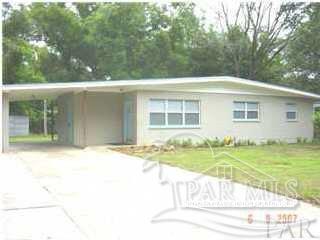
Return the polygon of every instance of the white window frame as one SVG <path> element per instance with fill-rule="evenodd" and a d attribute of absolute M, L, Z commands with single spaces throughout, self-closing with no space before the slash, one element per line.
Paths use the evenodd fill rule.
<path fill-rule="evenodd" d="M 297 122 L 298 120 L 298 105 L 295 103 L 286 103 L 285 107 L 286 105 L 285 117 L 287 122 Z M 289 112 L 294 112 L 295 114 L 295 119 L 288 119 L 287 114 Z M 288 105 L 294 105 L 296 109 L 295 111 L 289 111 L 288 109 Z"/>
<path fill-rule="evenodd" d="M 256 101 L 243 101 L 239 100 L 241 101 L 233 101 L 233 106 L 232 117 L 234 122 L 259 122 L 260 120 L 260 102 Z M 257 110 L 258 117 L 255 119 L 248 118 L 248 111 L 252 111 L 253 110 L 248 110 L 248 104 L 251 104 L 249 103 L 253 103 L 258 105 Z M 234 118 L 234 112 L 237 111 L 244 111 L 245 113 L 245 118 L 241 119 Z M 244 103 L 245 105 L 245 109 L 238 109 L 234 108 L 234 104 L 237 103 Z"/>
<path fill-rule="evenodd" d="M 149 98 L 149 103 L 153 100 L 160 100 L 165 101 L 165 125 L 151 125 L 150 122 L 150 113 L 152 113 L 149 106 L 148 116 L 149 114 L 149 128 L 155 129 L 162 128 L 168 129 L 183 128 L 193 128 L 191 129 L 200 128 L 201 126 L 201 103 L 199 99 L 171 99 L 155 98 L 151 98 L 150 100 Z M 182 101 L 182 125 L 169 125 L 168 122 L 168 101 Z M 198 106 L 199 112 L 198 111 L 199 117 L 199 124 L 195 125 L 186 125 L 185 122 L 185 112 L 186 114 L 185 107 L 185 102 L 188 101 L 196 101 L 198 102 Z"/>
<path fill-rule="evenodd" d="M 165 104 L 166 106 L 166 110 L 165 108 L 166 114 L 166 125 L 170 126 L 174 126 L 174 127 L 178 126 L 182 126 L 185 125 L 184 118 L 184 100 L 174 99 L 167 99 Z M 180 125 L 169 124 L 169 115 L 170 113 L 177 114 L 182 114 L 182 124 Z M 172 101 L 178 101 L 182 103 L 182 107 L 181 112 L 169 112 L 169 102 Z"/>
<path fill-rule="evenodd" d="M 163 125 L 154 125 L 152 126 L 157 126 L 161 127 L 162 126 L 166 126 L 167 124 L 167 103 L 166 99 L 162 99 L 158 98 L 160 99 L 150 99 L 149 104 L 149 125 L 150 123 L 150 119 L 151 113 L 164 113 L 165 115 L 165 124 Z M 157 112 L 151 111 L 150 107 L 150 103 L 152 100 L 157 101 L 164 101 L 165 105 L 165 109 L 164 112 Z"/>

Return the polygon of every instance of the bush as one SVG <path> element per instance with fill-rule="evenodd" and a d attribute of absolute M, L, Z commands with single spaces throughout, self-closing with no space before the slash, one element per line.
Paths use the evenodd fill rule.
<path fill-rule="evenodd" d="M 277 143 L 280 145 L 286 145 L 289 143 L 285 140 L 281 140 L 279 139 Z"/>
<path fill-rule="evenodd" d="M 212 147 L 221 147 L 225 146 L 225 142 L 223 140 L 219 140 L 217 137 L 214 139 L 207 139 L 207 141 L 210 145 Z"/>
<path fill-rule="evenodd" d="M 274 145 L 278 143 L 276 140 L 272 139 L 268 139 L 266 143 L 268 145 Z"/>
<path fill-rule="evenodd" d="M 169 145 L 171 145 L 175 147 L 181 147 L 181 145 L 182 145 L 180 140 L 176 139 L 171 139 L 167 141 L 166 144 L 167 145 L 171 146 Z"/>
<path fill-rule="evenodd" d="M 226 136 L 223 141 L 224 141 L 224 145 L 232 145 L 234 143 L 234 139 L 230 136 Z"/>
<path fill-rule="evenodd" d="M 166 145 L 170 146 L 174 146 L 176 148 L 180 147 L 185 148 L 189 148 L 194 146 L 194 145 L 191 139 L 184 139 L 180 140 L 176 139 L 171 139 L 166 142 Z"/>
<path fill-rule="evenodd" d="M 314 123 L 315 135 L 316 138 L 320 138 L 320 111 L 316 111 L 314 114 L 314 118 L 313 119 Z"/>
<path fill-rule="evenodd" d="M 297 143 L 299 144 L 303 144 L 308 143 L 308 139 L 307 138 L 299 137 L 297 139 Z"/>
<path fill-rule="evenodd" d="M 256 144 L 255 142 L 248 139 L 240 139 L 238 140 L 234 140 L 234 145 L 235 147 L 244 146 L 255 146 Z"/>
<path fill-rule="evenodd" d="M 184 148 L 188 148 L 193 147 L 193 143 L 191 139 L 187 139 L 185 140 L 186 139 L 182 140 L 181 146 Z"/>
<path fill-rule="evenodd" d="M 312 144 L 320 144 L 320 139 L 319 138 L 315 138 L 312 140 Z"/>
<path fill-rule="evenodd" d="M 196 146 L 197 147 L 201 148 L 214 147 L 222 147 L 224 146 L 224 142 L 219 140 L 218 138 L 210 139 L 208 138 L 202 141 L 197 143 Z"/>

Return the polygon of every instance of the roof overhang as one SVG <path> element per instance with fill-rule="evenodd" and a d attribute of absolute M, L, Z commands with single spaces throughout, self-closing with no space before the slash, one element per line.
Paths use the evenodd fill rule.
<path fill-rule="evenodd" d="M 282 96 L 299 97 L 320 100 L 320 95 L 294 89 L 255 81 L 232 77 L 222 76 L 220 77 L 203 77 L 181 78 L 155 79 L 133 80 L 101 81 L 80 82 L 60 83 L 26 84 L 2 85 L 3 92 L 8 93 L 10 101 L 32 100 L 54 98 L 66 93 L 76 93 L 84 91 L 93 92 L 124 92 L 144 90 L 157 91 L 173 91 L 196 92 L 228 93 L 237 94 L 246 94 L 265 95 Z"/>

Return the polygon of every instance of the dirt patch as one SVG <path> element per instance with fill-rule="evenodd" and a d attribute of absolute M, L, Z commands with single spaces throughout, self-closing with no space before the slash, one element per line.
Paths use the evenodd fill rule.
<path fill-rule="evenodd" d="M 130 146 L 115 146 L 110 148 L 111 150 L 118 151 L 118 152 L 130 155 L 140 156 L 146 154 L 150 154 L 158 152 L 175 152 L 176 148 L 172 145 L 168 146 L 164 145 L 160 146 L 155 145 L 145 146 L 140 146 L 132 145 Z"/>

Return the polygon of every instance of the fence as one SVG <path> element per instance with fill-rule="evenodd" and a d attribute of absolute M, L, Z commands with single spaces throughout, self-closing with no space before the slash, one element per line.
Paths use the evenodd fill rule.
<path fill-rule="evenodd" d="M 9 135 L 12 136 L 22 136 L 29 135 L 29 118 L 26 116 L 9 116 Z"/>

